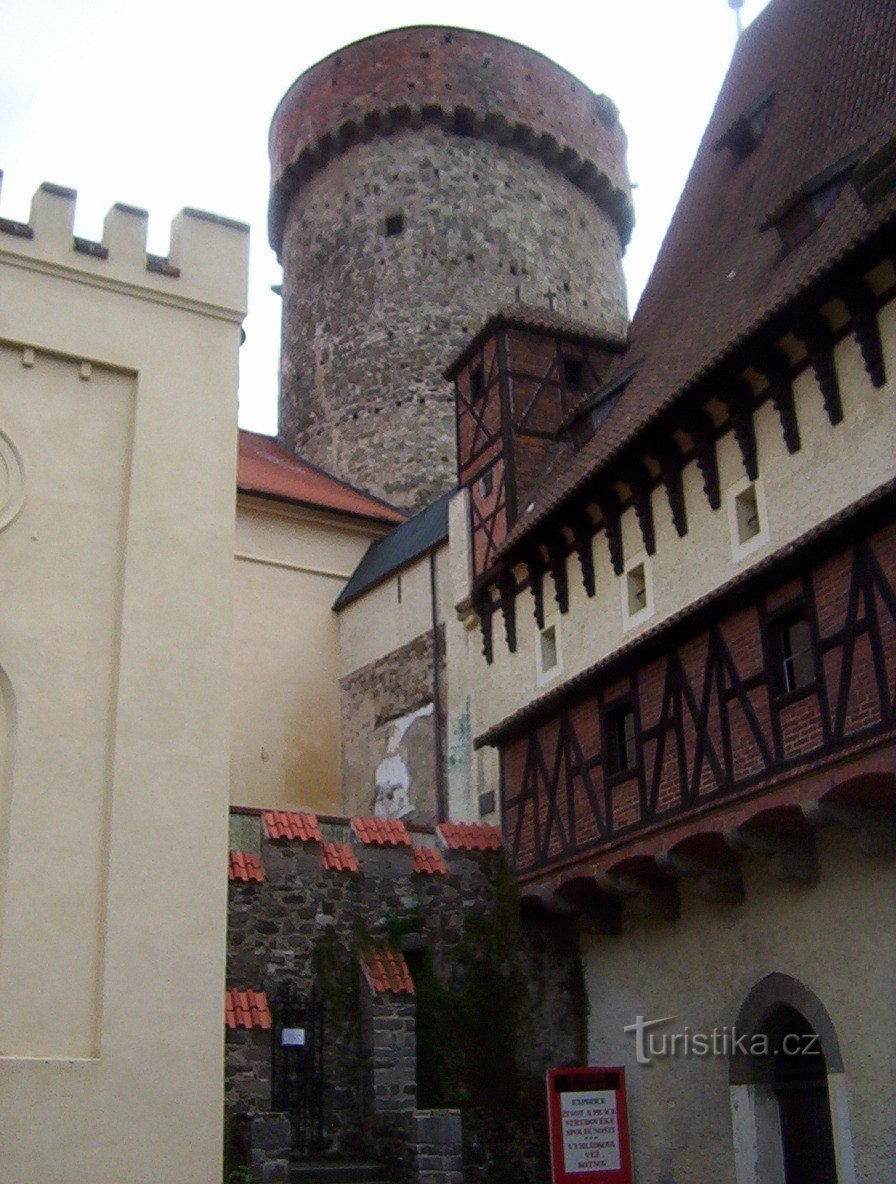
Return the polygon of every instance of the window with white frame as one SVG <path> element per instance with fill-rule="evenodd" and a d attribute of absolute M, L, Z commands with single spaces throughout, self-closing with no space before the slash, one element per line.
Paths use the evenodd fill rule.
<path fill-rule="evenodd" d="M 622 580 L 622 600 L 623 622 L 626 629 L 633 628 L 651 616 L 654 610 L 651 563 L 648 556 L 643 552 L 631 559 L 627 565 Z"/>
<path fill-rule="evenodd" d="M 761 479 L 753 481 L 748 478 L 738 482 L 727 491 L 726 496 L 733 559 L 738 560 L 765 544 L 769 539 L 768 523 Z"/>
<path fill-rule="evenodd" d="M 558 617 L 546 622 L 545 627 L 539 631 L 536 648 L 536 680 L 539 685 L 552 679 L 561 673 L 562 667 L 562 660 L 560 638 L 560 625 Z"/>

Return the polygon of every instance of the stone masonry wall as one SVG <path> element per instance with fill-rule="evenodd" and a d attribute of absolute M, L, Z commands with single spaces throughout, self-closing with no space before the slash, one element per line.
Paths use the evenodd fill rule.
<path fill-rule="evenodd" d="M 456 481 L 453 394 L 440 372 L 491 313 L 517 299 L 547 307 L 546 292 L 556 293 L 556 309 L 591 323 L 616 338 L 625 334 L 627 319 L 619 233 L 607 214 L 567 178 L 516 148 L 427 127 L 357 144 L 306 181 L 288 209 L 283 245 L 284 268 L 279 427 L 287 446 L 342 477 L 406 508 L 421 508 Z M 399 233 L 386 234 L 388 217 L 404 219 Z"/>
<path fill-rule="evenodd" d="M 340 682 L 343 808 L 349 814 L 371 815 L 376 811 L 378 768 L 386 757 L 396 724 L 416 712 L 422 713 L 403 734 L 398 753 L 410 780 L 409 797 L 413 812 L 403 815 L 408 822 L 432 825 L 437 821 L 435 719 L 433 711 L 423 714 L 433 703 L 433 638 L 427 632 L 406 645 L 344 677 Z M 442 624 L 438 631 L 440 685 L 445 695 L 445 632 Z M 446 745 L 443 701 L 440 721 L 443 777 L 447 777 L 445 762 Z"/>
<path fill-rule="evenodd" d="M 404 946 L 414 975 L 425 957 L 434 977 L 408 1004 L 428 1012 L 430 1026 L 443 1024 L 442 1042 L 428 1045 L 438 1072 L 450 1077 L 462 1068 L 469 1086 L 463 1114 L 464 1180 L 500 1183 L 503 1158 L 511 1151 L 517 1158 L 518 1184 L 540 1184 L 548 1178 L 543 1076 L 547 1066 L 576 1063 L 583 1056 L 586 1017 L 575 934 L 565 919 L 520 920 L 515 890 L 500 853 L 443 851 L 447 875 L 413 873 L 410 848 L 382 849 L 355 844 L 358 872 L 324 870 L 318 843 L 262 841 L 260 845 L 264 882 L 230 884 L 227 986 L 265 991 L 272 1002 L 286 982 L 307 995 L 315 978 L 324 1001 L 325 1127 L 331 1153 L 344 1158 L 384 1155 L 384 1130 L 371 1127 L 372 1051 L 369 1016 L 365 1019 L 358 950 L 371 944 Z M 261 1115 L 262 1130 L 270 1104 L 270 1033 L 227 1032 L 226 1108 L 230 1130 L 245 1124 L 244 1115 Z M 383 1078 L 386 1088 L 396 1090 L 398 1141 L 416 1142 L 420 1170 L 432 1170 L 440 1184 L 460 1184 L 457 1146 L 447 1137 L 453 1121 L 427 1123 L 414 1135 L 417 1086 L 411 1075 L 405 1084 Z M 396 1158 L 394 1179 L 408 1178 L 411 1165 Z M 515 1019 L 502 1030 L 501 1014 L 515 1009 Z"/>

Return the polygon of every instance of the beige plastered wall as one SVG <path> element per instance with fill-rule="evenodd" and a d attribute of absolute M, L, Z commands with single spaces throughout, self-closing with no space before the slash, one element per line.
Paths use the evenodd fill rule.
<path fill-rule="evenodd" d="M 340 677 L 344 677 L 382 658 L 424 634 L 431 634 L 433 625 L 430 562 L 429 552 L 375 586 L 339 611 L 340 655 Z M 439 623 L 444 620 L 444 609 L 449 597 L 447 545 L 435 551 L 436 579 L 436 610 Z"/>
<path fill-rule="evenodd" d="M 448 737 L 469 730 L 474 736 L 610 653 L 620 645 L 724 583 L 895 475 L 896 459 L 896 302 L 890 302 L 879 313 L 888 382 L 880 389 L 873 388 L 854 337 L 846 336 L 834 350 L 845 418 L 837 427 L 831 427 L 811 368 L 804 369 L 793 384 L 802 447 L 795 455 L 787 452 L 777 411 L 767 400 L 755 415 L 760 485 L 767 527 L 758 547 L 737 558 L 733 552 L 728 505 L 730 494 L 746 476 L 733 434 L 724 434 L 717 447 L 723 506 L 716 512 L 710 508 L 694 461 L 683 471 L 689 533 L 678 538 L 662 487 L 652 494 L 657 550 L 647 563 L 654 610 L 627 628 L 623 613 L 624 577 L 613 573 L 603 530 L 593 539 L 597 592 L 590 600 L 585 593 L 576 557 L 568 558 L 570 612 L 557 615 L 551 579 L 545 578 L 545 614 L 555 614 L 563 662 L 555 678 L 539 685 L 535 674 L 538 633 L 529 592 L 517 597 L 517 652 L 509 653 L 500 612 L 494 618 L 494 663 L 489 667 L 481 657 L 478 628 L 470 635 L 456 613 L 448 613 L 449 684 L 469 697 L 470 727 L 463 724 L 464 703 L 452 697 Z M 451 518 L 452 590 L 455 606 L 469 596 L 466 520 L 459 498 L 454 499 Z M 623 539 L 626 568 L 646 557 L 633 508 L 623 514 Z M 486 755 L 487 780 L 497 780 L 497 758 Z M 461 809 L 463 795 L 459 782 L 453 798 Z"/>
<path fill-rule="evenodd" d="M 0 1179 L 6 1184 L 216 1184 L 220 1180 L 229 733 L 230 624 L 238 346 L 245 305 L 248 235 L 244 226 L 184 212 L 172 225 L 171 260 L 181 277 L 146 270 L 146 216 L 125 207 L 112 209 L 103 229 L 107 260 L 73 251 L 74 194 L 40 190 L 31 211 L 32 239 L 0 234 L 0 877 L 0 1145 Z"/>
<path fill-rule="evenodd" d="M 301 507 L 284 502 L 239 495 L 237 505 L 234 587 L 234 635 L 232 692 L 231 800 L 234 805 L 340 813 L 339 622 L 332 605 L 373 539 L 382 534 L 385 528 L 362 520 Z"/>
<path fill-rule="evenodd" d="M 794 977 L 818 997 L 833 1024 L 842 1054 L 847 1110 L 839 1115 L 838 1136 L 847 1123 L 855 1156 L 856 1178 L 866 1184 L 889 1184 L 896 1176 L 896 1144 L 892 1124 L 892 1099 L 896 1090 L 896 1040 L 891 1007 L 896 966 L 896 926 L 891 905 L 896 879 L 893 861 L 869 858 L 859 853 L 844 830 L 819 833 L 820 879 L 816 886 L 784 885 L 773 878 L 761 856 L 744 859 L 746 902 L 739 905 L 711 903 L 692 895 L 683 880 L 681 917 L 676 922 L 625 920 L 622 936 L 602 937 L 581 933 L 580 944 L 589 1003 L 589 1064 L 626 1067 L 635 1179 L 646 1181 L 675 1180 L 717 1184 L 752 1178 L 745 1163 L 736 1164 L 727 1055 L 659 1057 L 649 1067 L 636 1064 L 634 1035 L 622 1031 L 640 1015 L 648 1020 L 674 1016 L 655 1033 L 705 1033 L 732 1027 L 750 990 L 773 971 Z"/>

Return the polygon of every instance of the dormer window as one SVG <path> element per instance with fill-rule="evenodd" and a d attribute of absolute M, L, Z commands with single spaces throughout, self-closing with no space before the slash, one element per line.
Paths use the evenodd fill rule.
<path fill-rule="evenodd" d="M 843 189 L 858 158 L 858 154 L 854 153 L 835 163 L 802 184 L 762 225 L 763 230 L 775 227 L 779 234 L 785 252 L 792 250 L 802 242 L 819 226 Z"/>
<path fill-rule="evenodd" d="M 774 98 L 774 89 L 769 88 L 742 113 L 719 139 L 714 146 L 716 151 L 727 148 L 737 160 L 744 160 L 758 145 L 766 129 Z"/>

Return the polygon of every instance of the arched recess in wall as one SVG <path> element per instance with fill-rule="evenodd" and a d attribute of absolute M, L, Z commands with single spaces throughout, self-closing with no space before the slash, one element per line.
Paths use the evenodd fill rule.
<path fill-rule="evenodd" d="M 735 1026 L 738 1038 L 728 1064 L 734 1136 L 737 1184 L 857 1184 L 849 1121 L 845 1072 L 835 1027 L 819 998 L 800 981 L 783 973 L 772 973 L 756 984 L 743 1002 Z"/>

